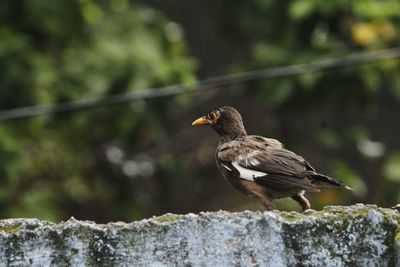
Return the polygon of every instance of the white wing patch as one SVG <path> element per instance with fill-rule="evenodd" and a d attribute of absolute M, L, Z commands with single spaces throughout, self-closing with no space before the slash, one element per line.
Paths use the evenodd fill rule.
<path fill-rule="evenodd" d="M 250 158 L 246 161 L 249 161 L 247 162 L 251 164 L 249 165 L 256 166 L 261 164 L 260 161 L 254 158 Z M 246 165 L 248 165 L 247 163 Z"/>
<path fill-rule="evenodd" d="M 229 167 L 224 164 L 221 163 L 222 166 L 226 169 L 230 171 L 232 171 Z"/>
<path fill-rule="evenodd" d="M 267 173 L 262 172 L 249 169 L 245 168 L 241 166 L 235 161 L 236 162 L 232 162 L 232 165 L 236 168 L 239 173 L 240 178 L 251 181 L 254 181 L 254 178 L 260 177 L 268 175 Z"/>
<path fill-rule="evenodd" d="M 250 166 L 248 165 L 255 166 L 259 165 L 261 164 L 259 160 L 254 157 L 263 152 L 257 150 L 245 155 L 240 155 L 238 159 L 239 159 L 240 162 L 244 163 L 245 166 Z"/>

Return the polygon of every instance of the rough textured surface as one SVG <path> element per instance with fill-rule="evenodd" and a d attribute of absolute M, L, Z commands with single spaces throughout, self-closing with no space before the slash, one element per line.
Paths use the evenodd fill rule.
<path fill-rule="evenodd" d="M 349 207 L 328 207 L 321 211 L 304 214 L 293 212 L 243 212 L 239 213 L 217 212 L 210 212 L 198 214 L 176 215 L 170 214 L 127 224 L 119 222 L 100 225 L 91 222 L 72 220 L 58 224 L 32 219 L 12 219 L 0 221 L 0 266 L 227 266 L 390 266 L 395 266 L 399 257 L 399 250 L 397 230 L 400 217 L 398 212 L 373 206 L 356 205 Z"/>

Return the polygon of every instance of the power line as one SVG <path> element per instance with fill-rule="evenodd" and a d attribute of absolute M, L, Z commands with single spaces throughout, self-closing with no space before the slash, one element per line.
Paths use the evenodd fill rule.
<path fill-rule="evenodd" d="M 337 58 L 302 64 L 279 67 L 265 68 L 236 74 L 232 74 L 209 78 L 201 81 L 194 85 L 189 86 L 181 85 L 174 85 L 162 87 L 144 89 L 139 92 L 134 92 L 87 99 L 68 102 L 18 108 L 0 111 L 0 121 L 29 117 L 47 114 L 51 114 L 63 112 L 69 112 L 98 107 L 148 99 L 170 96 L 198 91 L 260 79 L 289 76 L 331 69 L 340 68 L 353 65 L 359 65 L 388 59 L 400 57 L 400 47 L 377 51 L 360 53 L 341 58 Z"/>

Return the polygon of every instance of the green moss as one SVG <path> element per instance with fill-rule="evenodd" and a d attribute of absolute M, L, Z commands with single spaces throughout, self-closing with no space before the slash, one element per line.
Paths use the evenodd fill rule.
<path fill-rule="evenodd" d="M 296 213 L 292 212 L 288 213 L 284 212 L 281 212 L 280 215 L 285 221 L 291 222 L 295 222 L 300 220 L 305 216 L 300 213 Z"/>
<path fill-rule="evenodd" d="M 395 240 L 396 241 L 400 242 L 400 233 L 399 228 L 396 233 Z"/>
<path fill-rule="evenodd" d="M 363 210 L 359 210 L 355 215 L 355 217 L 361 217 L 363 218 L 368 216 L 368 214 L 369 210 L 367 209 Z"/>
<path fill-rule="evenodd" d="M 17 233 L 21 231 L 21 227 L 19 226 L 9 225 L 11 226 L 4 226 L 0 227 L 0 231 L 11 234 Z"/>
<path fill-rule="evenodd" d="M 157 216 L 159 217 L 155 217 L 152 219 L 158 222 L 174 222 L 180 219 L 181 217 L 181 215 L 171 214 L 165 214 L 167 215 Z"/>
<path fill-rule="evenodd" d="M 350 209 L 347 207 L 343 207 L 338 206 L 334 207 L 328 207 L 320 211 L 316 211 L 309 213 L 282 212 L 278 215 L 285 221 L 289 223 L 296 223 L 308 219 L 323 219 L 323 221 L 329 224 L 331 228 L 333 228 L 337 231 L 341 232 L 346 230 L 354 221 L 361 221 L 368 220 L 369 211 L 375 207 L 364 206 L 360 208 L 356 209 Z M 393 218 L 394 215 L 393 212 L 381 209 L 377 211 L 383 216 L 383 222 L 390 222 Z M 387 225 L 387 223 L 384 223 L 380 226 L 383 227 Z M 399 224 L 400 226 L 400 217 L 398 217 Z M 399 230 L 399 241 L 400 239 L 400 228 Z M 325 231 L 324 229 L 321 230 Z"/>

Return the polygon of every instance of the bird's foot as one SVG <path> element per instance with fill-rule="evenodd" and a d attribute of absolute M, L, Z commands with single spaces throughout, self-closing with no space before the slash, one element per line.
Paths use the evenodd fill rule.
<path fill-rule="evenodd" d="M 305 214 L 311 214 L 315 212 L 317 212 L 313 209 L 310 208 L 305 210 L 302 212 Z"/>

